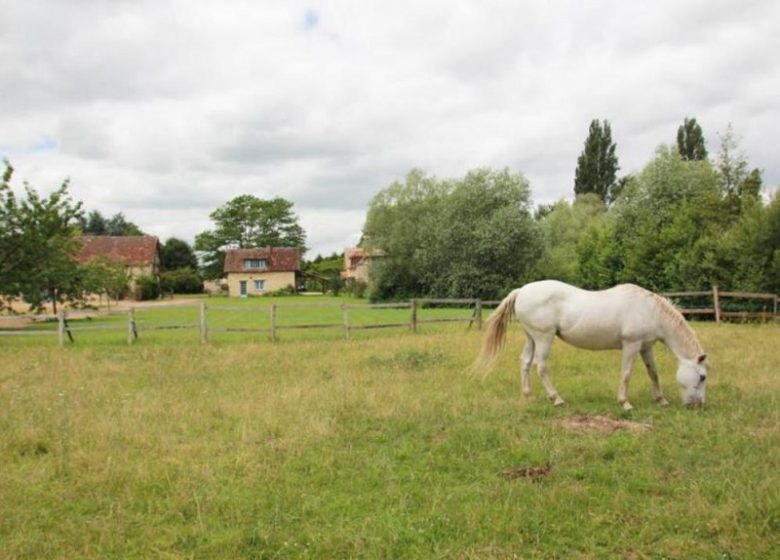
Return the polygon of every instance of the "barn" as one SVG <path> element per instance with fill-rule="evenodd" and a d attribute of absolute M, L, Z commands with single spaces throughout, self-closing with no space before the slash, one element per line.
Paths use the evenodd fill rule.
<path fill-rule="evenodd" d="M 126 268 L 129 280 L 128 284 L 129 292 L 137 297 L 137 279 L 142 276 L 149 276 L 158 280 L 160 269 L 160 244 L 158 238 L 154 236 L 81 236 L 82 245 L 77 256 L 78 261 L 84 263 L 97 259 L 102 259 L 108 262 L 122 265 Z"/>

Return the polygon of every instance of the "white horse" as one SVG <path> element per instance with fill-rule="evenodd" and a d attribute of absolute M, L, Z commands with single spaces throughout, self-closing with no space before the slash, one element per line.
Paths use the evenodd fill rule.
<path fill-rule="evenodd" d="M 555 336 L 577 347 L 591 350 L 622 349 L 621 380 L 618 391 L 618 401 L 626 411 L 633 408 L 628 399 L 628 385 L 637 353 L 641 355 L 651 381 L 655 400 L 662 406 L 669 405 L 660 388 L 652 347 L 659 340 L 665 343 L 678 359 L 677 381 L 680 387 L 684 404 L 704 403 L 708 368 L 706 356 L 696 336 L 679 311 L 666 299 L 635 285 L 625 284 L 602 291 L 587 291 L 558 281 L 547 280 L 530 283 L 513 291 L 503 300 L 487 322 L 487 331 L 480 356 L 474 364 L 479 368 L 490 368 L 505 341 L 508 322 L 515 315 L 526 333 L 527 340 L 521 358 L 522 390 L 527 397 L 531 392 L 529 373 L 532 361 L 536 364 L 538 373 L 549 397 L 556 406 L 564 403 L 552 383 L 547 370 L 547 362 Z"/>

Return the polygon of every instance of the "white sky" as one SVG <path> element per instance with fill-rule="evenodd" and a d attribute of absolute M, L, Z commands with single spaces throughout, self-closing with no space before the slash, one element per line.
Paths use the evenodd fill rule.
<path fill-rule="evenodd" d="M 479 166 L 519 170 L 530 180 L 535 204 L 572 196 L 574 169 L 592 118 L 610 120 L 623 174 L 640 170 L 660 143 L 672 143 L 685 116 L 695 117 L 704 129 L 711 157 L 718 153 L 720 134 L 731 122 L 752 165 L 764 170 L 765 185 L 772 188 L 780 184 L 780 160 L 777 148 L 780 131 L 780 3 L 773 0 L 639 1 L 320 1 L 0 0 L 0 157 L 9 158 L 16 169 L 15 184 L 27 180 L 41 192 L 49 192 L 70 176 L 73 196 L 107 216 L 119 212 L 162 240 L 175 235 L 191 242 L 196 234 L 213 226 L 207 215 L 239 193 L 290 199 L 308 235 L 309 259 L 357 243 L 370 197 L 417 166 L 438 177 L 458 177 Z"/>

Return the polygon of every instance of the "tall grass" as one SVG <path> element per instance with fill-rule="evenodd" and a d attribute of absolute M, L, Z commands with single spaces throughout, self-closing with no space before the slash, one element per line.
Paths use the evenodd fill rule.
<path fill-rule="evenodd" d="M 521 397 L 517 361 L 522 342 L 515 328 L 495 372 L 483 381 L 464 372 L 479 350 L 480 336 L 459 326 L 430 328 L 415 336 L 395 331 L 354 340 L 322 339 L 199 344 L 77 345 L 65 349 L 13 344 L 0 348 L 0 558 L 770 558 L 780 556 L 780 446 L 777 350 L 780 340 L 778 326 L 695 325 L 713 365 L 706 409 L 683 410 L 673 382 L 674 358 L 667 352 L 659 352 L 660 377 L 673 406 L 662 410 L 653 403 L 648 378 L 638 367 L 630 389 L 635 412 L 623 413 L 616 404 L 619 358 L 617 353 L 588 353 L 557 343 L 550 363 L 553 377 L 567 404 L 562 410 L 547 403 L 537 381 L 532 400 Z M 653 425 L 647 432 L 590 433 L 567 430 L 559 420 L 583 414 L 635 420 Z M 539 478 L 505 476 L 505 472 L 550 466 Z"/>

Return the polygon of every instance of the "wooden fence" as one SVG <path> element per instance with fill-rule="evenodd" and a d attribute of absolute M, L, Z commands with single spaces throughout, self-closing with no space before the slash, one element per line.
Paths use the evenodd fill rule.
<path fill-rule="evenodd" d="M 13 319 L 18 317 L 0 317 L 0 335 L 47 336 L 56 336 L 61 347 L 67 340 L 74 342 L 74 333 L 93 331 L 126 331 L 127 344 L 133 344 L 139 337 L 139 332 L 167 330 L 197 330 L 200 343 L 208 343 L 210 333 L 255 333 L 268 335 L 272 341 L 276 341 L 280 331 L 290 329 L 341 329 L 345 339 L 349 339 L 354 331 L 368 329 L 405 328 L 416 334 L 419 325 L 430 323 L 468 323 L 468 328 L 474 327 L 480 331 L 482 327 L 484 310 L 501 302 L 475 299 L 438 299 L 426 298 L 397 303 L 371 304 L 284 303 L 273 303 L 267 306 L 258 307 L 200 304 L 167 305 L 163 308 L 147 307 L 132 308 L 124 312 L 127 320 L 122 323 L 89 325 L 79 321 L 70 321 L 66 311 L 62 311 L 57 315 L 36 315 L 32 327 L 13 329 L 2 328 L 2 319 Z M 717 324 L 726 319 L 744 319 L 778 320 L 778 295 L 743 292 L 721 292 L 715 287 L 710 291 L 671 292 L 661 294 L 673 300 L 707 298 L 708 304 L 704 307 L 677 307 L 686 316 L 712 316 Z M 197 320 L 185 323 L 139 324 L 135 310 L 187 308 L 197 312 Z M 327 308 L 340 311 L 341 321 L 284 324 L 279 322 L 279 312 L 306 308 Z M 381 323 L 355 323 L 350 320 L 350 312 L 360 309 L 405 309 L 409 311 L 405 320 Z M 254 325 L 250 326 L 220 326 L 209 321 L 209 314 L 211 312 L 242 312 L 267 316 L 267 326 Z M 421 318 L 419 311 L 427 306 L 447 306 L 470 310 L 468 314 L 456 316 Z M 730 298 L 765 302 L 762 311 L 745 310 L 737 311 L 723 309 L 723 301 Z M 57 322 L 57 329 L 37 327 L 38 321 Z"/>
<path fill-rule="evenodd" d="M 488 302 L 475 299 L 436 299 L 426 298 L 397 303 L 373 304 L 284 303 L 274 303 L 262 307 L 198 304 L 167 305 L 163 307 L 141 306 L 122 312 L 127 318 L 124 323 L 90 325 L 70 319 L 67 311 L 63 310 L 57 315 L 18 316 L 0 317 L 0 335 L 35 336 L 56 336 L 61 347 L 67 340 L 74 342 L 74 333 L 97 331 L 126 331 L 127 344 L 132 344 L 138 339 L 141 332 L 169 330 L 197 330 L 201 344 L 208 342 L 210 333 L 251 333 L 266 334 L 275 342 L 280 331 L 291 329 L 342 329 L 345 339 L 349 339 L 353 331 L 368 329 L 405 328 L 415 334 L 420 324 L 453 322 L 468 323 L 468 329 L 474 324 L 478 330 L 482 328 L 482 315 L 484 307 L 500 302 Z M 340 311 L 341 318 L 340 322 L 323 322 L 280 324 L 278 318 L 281 310 L 325 308 Z M 152 309 L 163 311 L 173 308 L 197 310 L 197 320 L 191 322 L 144 324 L 137 319 L 137 312 Z M 211 312 L 239 312 L 266 315 L 268 326 L 216 326 L 209 321 L 209 314 Z M 407 319 L 402 321 L 357 324 L 350 321 L 350 312 L 359 309 L 408 309 Z M 460 316 L 421 318 L 418 312 L 425 306 L 443 306 L 466 308 L 471 312 Z M 13 329 L 2 328 L 2 319 L 26 319 L 34 320 L 32 327 Z M 55 321 L 57 325 L 56 329 L 39 327 L 39 323 L 50 323 Z M 115 311 L 107 315 L 115 316 L 121 313 Z"/>
<path fill-rule="evenodd" d="M 778 321 L 778 295 L 766 293 L 738 292 L 720 292 L 716 285 L 710 291 L 668 292 L 661 295 L 673 300 L 688 299 L 707 299 L 707 307 L 685 307 L 676 305 L 680 312 L 687 317 L 696 316 L 712 316 L 716 323 L 720 323 L 725 319 L 758 319 L 764 321 Z M 724 309 L 724 300 L 737 299 L 765 302 L 761 311 L 749 310 L 736 310 Z"/>

